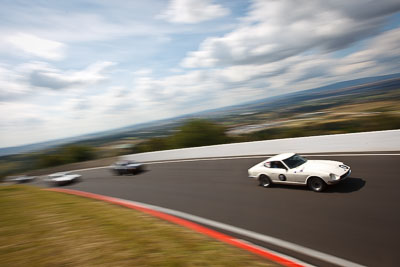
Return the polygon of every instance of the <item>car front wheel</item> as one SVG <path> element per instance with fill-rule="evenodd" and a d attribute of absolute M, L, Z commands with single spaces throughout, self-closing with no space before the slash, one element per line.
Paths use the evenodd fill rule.
<path fill-rule="evenodd" d="M 260 175 L 259 180 L 259 185 L 266 188 L 271 186 L 272 183 L 269 177 L 265 175 Z"/>
<path fill-rule="evenodd" d="M 309 179 L 307 184 L 310 189 L 316 192 L 321 192 L 325 190 L 326 188 L 326 184 L 321 178 L 315 177 L 313 177 Z"/>

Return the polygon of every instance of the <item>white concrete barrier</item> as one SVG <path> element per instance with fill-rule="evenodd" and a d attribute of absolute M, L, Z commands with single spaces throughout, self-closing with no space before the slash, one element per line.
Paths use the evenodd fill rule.
<path fill-rule="evenodd" d="M 126 155 L 121 157 L 123 159 L 140 161 L 141 162 L 200 158 L 225 157 L 278 154 L 286 152 L 307 153 L 353 152 L 368 152 L 377 151 L 381 152 L 390 151 L 400 151 L 400 130 L 390 130 L 388 131 L 381 131 L 330 135 L 306 137 L 292 138 L 229 144 L 179 149 Z"/>

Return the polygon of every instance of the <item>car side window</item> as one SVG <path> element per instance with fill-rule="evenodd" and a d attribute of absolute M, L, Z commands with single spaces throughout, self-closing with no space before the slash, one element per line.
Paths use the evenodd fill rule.
<path fill-rule="evenodd" d="M 283 166 L 282 162 L 278 161 L 274 161 L 269 164 L 271 164 L 271 168 L 284 169 L 286 169 L 284 165 Z"/>
<path fill-rule="evenodd" d="M 270 168 L 271 168 L 271 163 L 269 162 L 265 162 L 264 165 L 265 167 Z"/>

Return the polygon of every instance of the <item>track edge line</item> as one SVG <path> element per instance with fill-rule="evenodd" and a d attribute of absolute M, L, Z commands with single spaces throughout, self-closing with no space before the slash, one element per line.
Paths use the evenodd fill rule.
<path fill-rule="evenodd" d="M 297 267 L 301 267 L 312 266 L 299 261 L 298 261 L 291 257 L 278 253 L 276 254 L 270 250 L 265 249 L 261 247 L 216 231 L 201 225 L 163 212 L 140 205 L 135 204 L 130 201 L 128 201 L 121 199 L 77 190 L 53 188 L 49 188 L 41 190 L 63 193 L 79 196 L 102 201 L 136 210 L 175 224 L 179 225 L 222 242 L 236 247 L 251 253 L 262 257 L 284 266 Z"/>

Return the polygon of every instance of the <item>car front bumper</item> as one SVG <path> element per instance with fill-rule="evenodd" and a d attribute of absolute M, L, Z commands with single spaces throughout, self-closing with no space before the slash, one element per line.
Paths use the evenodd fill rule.
<path fill-rule="evenodd" d="M 332 180 L 328 181 L 328 184 L 336 184 L 344 180 L 349 177 L 351 173 L 351 169 L 348 169 L 348 171 L 342 175 L 341 174 L 340 178 L 336 180 Z"/>

